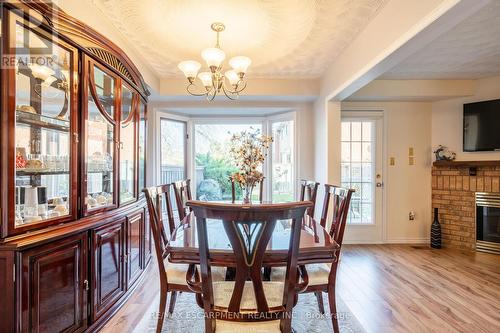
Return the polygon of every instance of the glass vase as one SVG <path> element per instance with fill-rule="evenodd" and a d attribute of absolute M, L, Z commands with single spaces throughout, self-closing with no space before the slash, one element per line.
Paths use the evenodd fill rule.
<path fill-rule="evenodd" d="M 243 204 L 251 204 L 251 199 L 254 186 L 255 185 L 246 185 L 244 186 L 243 187 Z"/>

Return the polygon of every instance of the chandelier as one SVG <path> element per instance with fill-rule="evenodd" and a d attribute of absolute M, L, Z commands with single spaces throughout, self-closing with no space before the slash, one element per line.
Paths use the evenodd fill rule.
<path fill-rule="evenodd" d="M 222 64 L 226 57 L 225 53 L 220 47 L 219 34 L 225 30 L 225 24 L 216 22 L 211 25 L 211 29 L 216 33 L 216 43 L 215 47 L 206 49 L 201 52 L 201 56 L 206 63 L 210 71 L 206 71 L 198 73 L 201 67 L 199 62 L 192 60 L 183 61 L 177 66 L 184 74 L 188 80 L 188 84 L 186 89 L 189 94 L 195 96 L 204 96 L 210 101 L 214 100 L 217 95 L 223 93 L 229 99 L 234 100 L 238 98 L 240 93 L 245 89 L 247 84 L 244 78 L 246 72 L 251 63 L 251 59 L 244 56 L 237 56 L 230 59 L 229 64 L 232 69 L 223 73 L 223 68 Z M 196 80 L 197 76 L 205 89 L 200 92 L 196 92 Z"/>

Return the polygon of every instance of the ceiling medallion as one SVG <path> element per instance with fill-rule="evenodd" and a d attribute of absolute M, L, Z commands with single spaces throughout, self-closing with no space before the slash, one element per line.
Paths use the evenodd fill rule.
<path fill-rule="evenodd" d="M 201 56 L 211 71 L 207 71 L 198 73 L 201 67 L 200 63 L 193 60 L 189 60 L 179 63 L 178 67 L 184 74 L 188 80 L 187 91 L 190 95 L 197 96 L 204 96 L 210 101 L 214 100 L 217 95 L 223 93 L 228 98 L 232 100 L 236 100 L 241 92 L 245 89 L 247 84 L 244 78 L 246 72 L 251 63 L 251 59 L 244 56 L 237 56 L 230 59 L 229 64 L 233 69 L 222 73 L 222 64 L 226 57 L 225 53 L 220 47 L 219 34 L 226 29 L 223 23 L 216 22 L 211 25 L 211 29 L 217 34 L 215 47 L 206 49 L 201 52 Z M 205 90 L 204 92 L 195 92 L 196 84 L 194 84 L 197 76 L 203 85 Z"/>

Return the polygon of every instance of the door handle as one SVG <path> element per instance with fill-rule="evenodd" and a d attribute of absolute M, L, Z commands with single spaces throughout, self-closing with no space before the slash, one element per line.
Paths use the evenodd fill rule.
<path fill-rule="evenodd" d="M 383 184 L 384 186 L 383 182 L 376 182 L 376 187 L 381 188 L 383 188 Z"/>

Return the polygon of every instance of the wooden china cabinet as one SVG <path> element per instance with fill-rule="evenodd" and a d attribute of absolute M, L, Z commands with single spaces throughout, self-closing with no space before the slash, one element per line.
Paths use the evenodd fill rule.
<path fill-rule="evenodd" d="M 137 285 L 151 258 L 151 242 L 149 222 L 141 190 L 145 184 L 145 153 L 147 101 L 149 93 L 140 73 L 124 52 L 108 39 L 47 1 L 0 1 L 0 50 L 2 62 L 0 88 L 0 332 L 80 332 L 98 330 L 124 302 Z"/>

